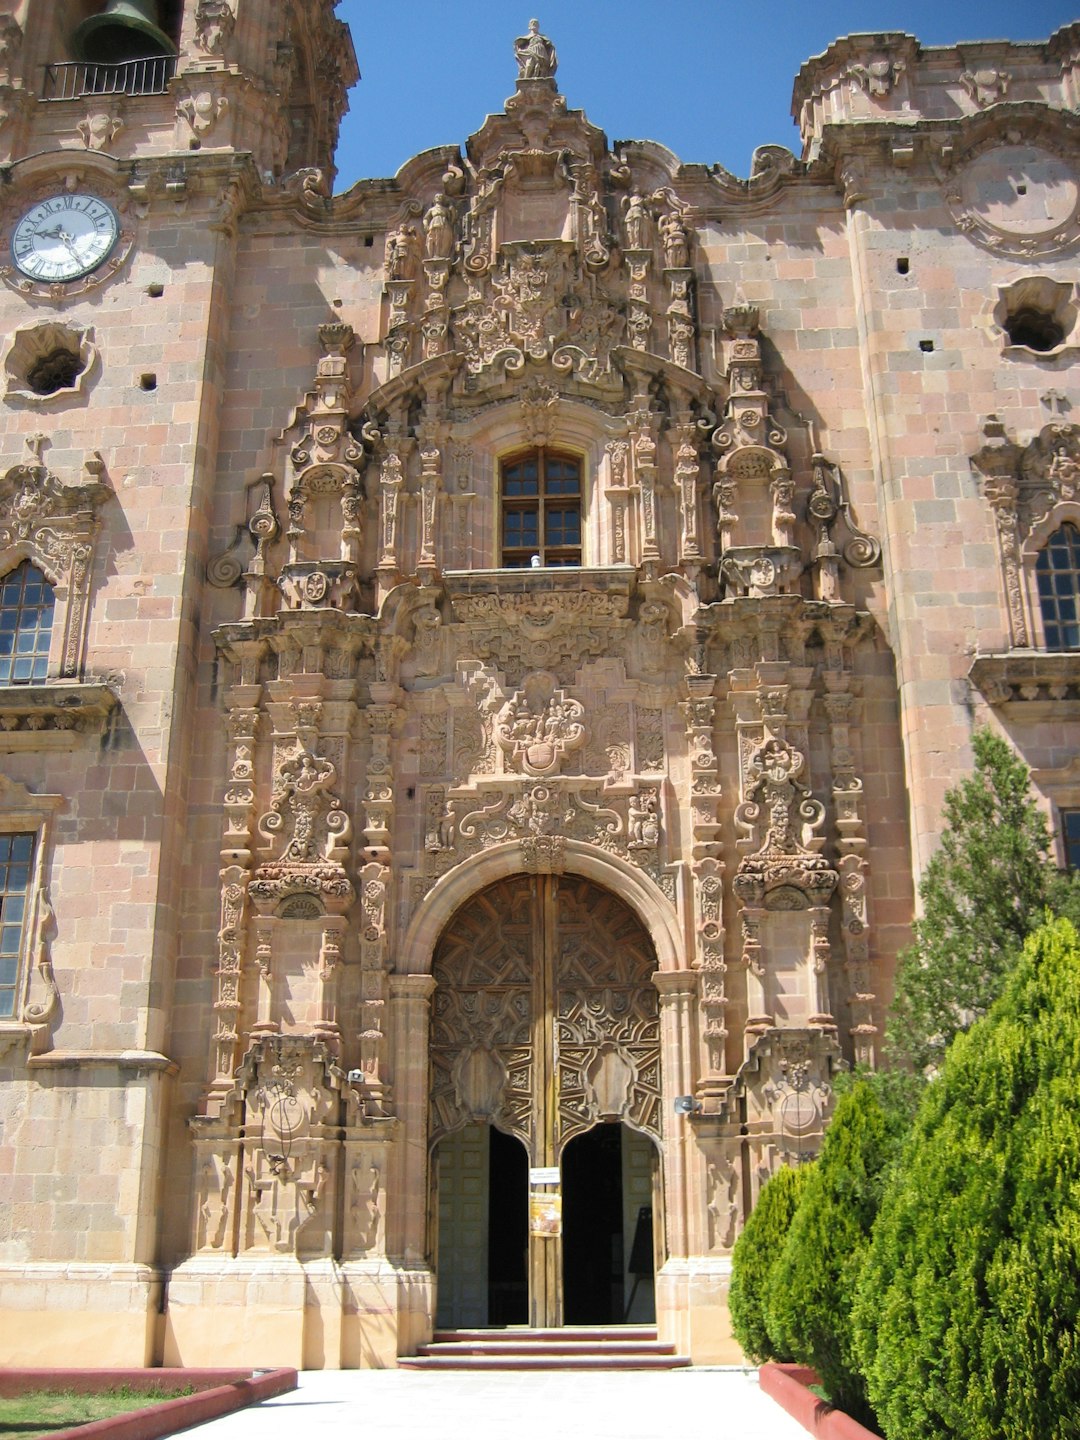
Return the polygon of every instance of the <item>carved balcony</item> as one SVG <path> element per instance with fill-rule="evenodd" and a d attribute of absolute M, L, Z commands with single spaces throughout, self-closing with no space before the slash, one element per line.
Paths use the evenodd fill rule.
<path fill-rule="evenodd" d="M 118 702 L 118 696 L 109 684 L 98 682 L 60 681 L 46 684 L 0 686 L 0 752 L 58 750 L 72 749 L 84 736 L 102 734 Z"/>
<path fill-rule="evenodd" d="M 1026 649 L 997 654 L 976 656 L 969 671 L 969 681 L 984 697 L 991 706 L 1024 705 L 1026 719 L 1042 719 L 1042 711 L 1061 718 L 1063 702 L 1069 715 L 1080 713 L 1080 651 L 1055 652 Z"/>

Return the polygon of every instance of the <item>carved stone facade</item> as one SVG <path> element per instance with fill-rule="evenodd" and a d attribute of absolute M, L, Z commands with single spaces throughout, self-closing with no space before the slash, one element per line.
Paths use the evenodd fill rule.
<path fill-rule="evenodd" d="M 1075 257 L 1080 238 L 1080 25 L 1039 44 L 922 49 L 909 35 L 851 36 L 805 64 L 795 87 L 803 155 L 763 146 L 746 181 L 640 141 L 615 145 L 558 91 L 556 47 L 535 22 L 506 43 L 508 98 L 462 146 L 424 151 L 391 179 L 333 194 L 333 145 L 356 62 L 333 5 L 185 0 L 175 10 L 176 76 L 151 93 L 45 99 L 38 85 L 76 70 L 60 0 L 19 1 L 0 27 L 3 244 L 35 205 L 73 192 L 98 195 L 117 215 L 117 242 L 100 266 L 67 280 L 4 269 L 0 579 L 33 565 L 56 601 L 45 682 L 0 686 L 0 834 L 30 848 L 21 949 L 0 989 L 0 1119 L 13 1201 L 0 1236 L 0 1331 L 12 1362 L 37 1363 L 97 1325 L 104 1363 L 391 1365 L 430 1338 L 437 1311 L 487 1241 L 464 1216 L 473 1160 L 488 1215 L 518 1158 L 522 1225 L 530 1186 L 548 1201 L 598 1136 L 619 1135 L 623 1207 L 651 1208 L 657 1268 L 644 1287 L 661 1333 L 702 1362 L 734 1359 L 725 1301 L 732 1246 L 765 1178 L 819 1148 L 840 1066 L 878 1063 L 892 976 L 948 786 L 968 766 L 973 723 L 997 724 L 1031 764 L 1051 810 L 1080 807 L 1075 758 L 1080 679 L 1066 601 L 1048 609 L 1041 577 L 1080 533 Z M 560 1236 L 535 1232 L 520 1287 L 533 1323 L 565 1320 Z M 594 1242 L 625 1253 L 631 1238 L 617 1227 Z M 41 394 L 40 365 L 68 377 Z"/>

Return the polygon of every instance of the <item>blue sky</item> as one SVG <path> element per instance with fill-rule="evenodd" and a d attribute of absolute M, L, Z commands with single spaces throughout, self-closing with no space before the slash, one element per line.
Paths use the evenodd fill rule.
<path fill-rule="evenodd" d="M 843 34 L 887 30 L 907 31 L 925 45 L 989 38 L 1040 40 L 1080 16 L 1069 4 L 1042 0 L 948 0 L 889 3 L 884 0 L 837 0 L 832 3 L 786 0 L 739 5 L 725 0 L 483 0 L 341 0 L 337 14 L 350 23 L 363 78 L 353 91 L 338 150 L 339 191 L 360 178 L 391 176 L 413 153 L 442 144 L 459 144 L 513 93 L 516 72 L 511 45 L 534 14 L 559 51 L 558 83 L 570 106 L 582 109 L 612 140 L 653 139 L 665 144 L 686 162 L 718 163 L 745 177 L 756 145 L 776 142 L 798 151 L 798 135 L 789 114 L 792 84 L 801 63 Z"/>

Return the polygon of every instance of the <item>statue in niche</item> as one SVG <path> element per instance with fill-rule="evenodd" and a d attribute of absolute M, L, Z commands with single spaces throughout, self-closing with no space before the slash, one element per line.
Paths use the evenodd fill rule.
<path fill-rule="evenodd" d="M 444 194 L 440 192 L 435 195 L 432 205 L 424 215 L 425 249 L 425 257 L 430 260 L 444 260 L 450 258 L 453 250 L 454 238 L 453 216 Z"/>
<path fill-rule="evenodd" d="M 677 212 L 671 211 L 661 217 L 660 227 L 665 259 L 665 266 L 670 269 L 687 268 L 689 264 L 689 235 L 685 222 Z"/>
<path fill-rule="evenodd" d="M 416 226 L 411 223 L 407 223 L 392 231 L 387 237 L 386 250 L 386 267 L 388 278 L 392 280 L 414 280 L 418 272 L 419 248 L 419 239 Z"/>
<path fill-rule="evenodd" d="M 529 23 L 528 34 L 515 40 L 514 45 L 515 56 L 519 70 L 519 79 L 544 79 L 553 78 L 557 69 L 557 54 L 554 46 L 548 38 L 540 33 L 538 20 L 534 18 Z"/>
<path fill-rule="evenodd" d="M 652 245 L 653 220 L 642 194 L 634 192 L 624 202 L 624 223 L 627 248 L 633 250 L 650 250 Z"/>
<path fill-rule="evenodd" d="M 646 787 L 630 797 L 628 811 L 628 849 L 639 851 L 656 849 L 659 843 L 659 831 L 660 825 L 658 795 L 655 787 Z"/>

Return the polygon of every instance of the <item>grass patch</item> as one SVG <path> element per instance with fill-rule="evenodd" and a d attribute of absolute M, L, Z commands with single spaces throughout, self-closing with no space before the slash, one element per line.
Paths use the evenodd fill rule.
<path fill-rule="evenodd" d="M 122 1386 L 90 1394 L 76 1393 L 69 1390 L 38 1390 L 13 1398 L 0 1398 L 0 1435 L 16 1437 L 20 1440 L 36 1440 L 62 1430 L 146 1408 L 160 1402 L 193 1394 L 195 1386 L 141 1390 Z"/>

